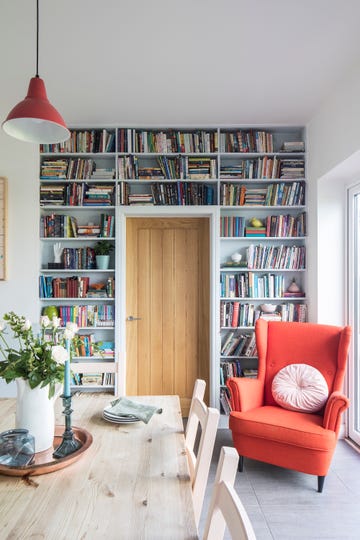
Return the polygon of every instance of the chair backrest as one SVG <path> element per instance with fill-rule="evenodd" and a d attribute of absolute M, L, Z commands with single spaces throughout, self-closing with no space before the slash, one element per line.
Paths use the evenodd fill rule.
<path fill-rule="evenodd" d="M 349 326 L 341 327 L 311 323 L 287 322 L 267 321 L 263 319 L 258 319 L 255 327 L 258 356 L 258 377 L 264 380 L 264 404 L 269 405 L 275 405 L 271 390 L 272 381 L 277 372 L 287 365 L 298 363 L 311 365 L 320 371 L 325 378 L 330 392 L 342 390 L 351 335 L 351 330 Z"/>
<path fill-rule="evenodd" d="M 198 422 L 196 417 L 192 413 L 193 402 L 195 397 L 203 401 L 206 387 L 206 382 L 201 379 L 196 379 L 193 390 L 192 399 L 189 412 L 188 419 L 186 426 L 185 435 L 187 437 L 189 432 L 193 432 L 189 436 L 195 438 L 198 426 Z"/>
<path fill-rule="evenodd" d="M 237 470 L 238 459 L 239 457 L 235 448 L 226 447 L 222 447 L 216 474 L 213 491 L 204 530 L 203 540 L 221 540 L 224 536 L 226 524 L 233 539 L 240 540 L 256 540 L 254 531 L 246 511 L 243 506 L 233 486 Z"/>
<path fill-rule="evenodd" d="M 217 430 L 219 419 L 219 411 L 214 408 L 207 407 L 204 402 L 195 396 L 192 402 L 191 418 L 189 415 L 189 420 L 191 427 L 187 432 L 185 438 L 185 443 L 189 466 L 193 496 L 194 512 L 196 523 L 198 526 L 200 518 L 209 471 Z M 196 437 L 199 426 L 201 430 L 201 432 L 197 450 L 196 447 L 197 439 Z"/>

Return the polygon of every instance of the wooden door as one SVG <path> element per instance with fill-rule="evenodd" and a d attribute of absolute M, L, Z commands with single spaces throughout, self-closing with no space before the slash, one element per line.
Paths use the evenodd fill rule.
<path fill-rule="evenodd" d="M 176 394 L 180 396 L 183 415 L 187 415 L 190 404 L 195 378 L 209 379 L 210 338 L 209 325 L 210 293 L 209 288 L 209 218 L 127 218 L 126 223 L 126 374 L 126 387 L 128 395 L 157 395 Z"/>

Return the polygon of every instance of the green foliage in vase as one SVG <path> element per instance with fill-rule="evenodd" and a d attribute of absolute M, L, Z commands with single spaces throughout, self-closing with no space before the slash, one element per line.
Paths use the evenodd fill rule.
<path fill-rule="evenodd" d="M 114 245 L 111 241 L 107 240 L 101 240 L 103 241 L 98 241 L 94 246 L 94 250 L 96 255 L 109 255 L 114 249 Z"/>
<path fill-rule="evenodd" d="M 19 316 L 13 312 L 5 313 L 0 324 L 0 355 L 4 358 L 0 363 L 0 375 L 8 383 L 20 378 L 26 379 L 32 389 L 38 386 L 43 387 L 49 385 L 49 399 L 54 396 L 56 383 L 61 383 L 64 378 L 64 364 L 68 357 L 66 342 L 70 343 L 70 353 L 78 344 L 79 339 L 76 335 L 78 328 L 75 323 L 67 323 L 66 328 L 60 328 L 60 318 L 54 316 L 51 321 L 46 315 L 40 318 L 40 332 L 35 335 L 30 321 L 23 316 Z M 8 328 L 12 331 L 13 340 L 18 346 L 10 346 L 6 338 Z"/>

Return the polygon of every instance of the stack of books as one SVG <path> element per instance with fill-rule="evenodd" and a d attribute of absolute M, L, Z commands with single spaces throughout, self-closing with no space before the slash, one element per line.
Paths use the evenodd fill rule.
<path fill-rule="evenodd" d="M 255 227 L 247 226 L 245 229 L 245 236 L 248 237 L 266 237 L 266 227 Z"/>
<path fill-rule="evenodd" d="M 42 164 L 41 163 L 40 179 L 46 179 L 44 180 L 53 179 L 58 180 L 67 178 L 67 169 L 68 165 L 67 160 L 60 159 L 58 160 L 44 160 Z"/>
<path fill-rule="evenodd" d="M 111 206 L 113 203 L 113 198 L 114 186 L 108 185 L 97 184 L 87 188 L 87 190 L 84 196 L 83 203 L 84 206 Z"/>
<path fill-rule="evenodd" d="M 92 171 L 91 177 L 92 181 L 94 179 L 96 180 L 103 179 L 107 180 L 116 178 L 115 177 L 115 168 L 97 168 Z"/>
<path fill-rule="evenodd" d="M 305 150 L 305 145 L 304 141 L 287 141 L 282 144 L 282 149 L 280 149 L 284 152 L 304 152 Z"/>

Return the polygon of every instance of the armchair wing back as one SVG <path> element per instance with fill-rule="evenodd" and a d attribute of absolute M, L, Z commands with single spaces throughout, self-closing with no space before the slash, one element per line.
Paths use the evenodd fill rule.
<path fill-rule="evenodd" d="M 264 405 L 276 405 L 271 389 L 274 377 L 282 368 L 290 364 L 307 364 L 319 370 L 325 378 L 329 391 L 329 395 L 334 391 L 341 391 L 344 379 L 351 332 L 350 327 L 341 328 L 334 326 L 308 323 L 288 322 L 273 322 L 260 319 L 256 326 L 256 336 L 258 351 L 259 373 L 264 373 Z"/>
<path fill-rule="evenodd" d="M 341 415 L 349 406 L 349 400 L 342 392 L 344 378 L 351 336 L 351 328 L 309 323 L 267 321 L 259 318 L 255 328 L 258 357 L 258 379 L 228 378 L 227 385 L 230 391 L 232 408 L 229 421 L 234 443 L 240 457 L 239 470 L 242 470 L 243 456 L 318 476 L 318 491 L 322 491 L 325 476 L 328 471 L 335 448 L 341 423 Z M 325 405 L 319 412 L 311 412 L 288 410 L 278 405 L 272 394 L 272 381 L 280 370 L 290 364 L 306 364 L 318 370 L 325 379 L 330 393 Z"/>

